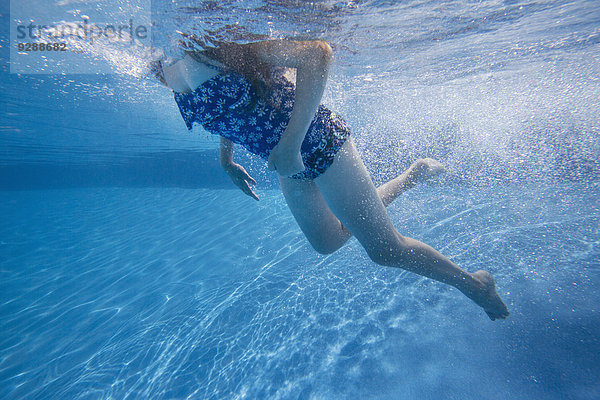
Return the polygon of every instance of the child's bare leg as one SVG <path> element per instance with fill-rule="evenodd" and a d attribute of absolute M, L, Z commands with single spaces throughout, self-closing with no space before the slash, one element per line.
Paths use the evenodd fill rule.
<path fill-rule="evenodd" d="M 400 235 L 394 227 L 368 174 L 352 142 L 348 140 L 337 155 L 334 162 L 325 173 L 314 180 L 328 206 L 339 219 L 356 237 L 374 262 L 381 265 L 399 267 L 453 286 L 458 289 L 484 309 L 491 319 L 508 317 L 508 310 L 496 292 L 494 280 L 488 272 L 482 271 L 470 273 L 462 269 L 431 247 L 419 241 Z"/>
<path fill-rule="evenodd" d="M 286 201 L 300 228 L 314 249 L 323 254 L 333 253 L 341 247 L 352 237 L 352 233 L 344 226 L 330 210 L 314 182 L 304 181 L 282 177 L 278 175 L 281 188 Z M 394 201 L 398 196 L 417 184 L 443 172 L 444 168 L 439 162 L 430 158 L 416 160 L 406 171 L 390 181 L 380 186 L 377 191 L 381 200 L 386 207 Z"/>
<path fill-rule="evenodd" d="M 434 176 L 445 172 L 444 166 L 436 160 L 429 158 L 424 159 L 419 159 L 412 164 L 407 170 L 397 177 L 378 187 L 377 188 L 377 192 L 385 207 L 392 203 L 398 196 L 413 187 L 418 183 L 422 182 Z"/>
<path fill-rule="evenodd" d="M 314 182 L 300 181 L 279 176 L 281 188 L 287 203 L 299 226 L 315 250 L 323 254 L 330 254 L 342 247 L 352 236 L 351 232 L 333 215 L 319 191 Z M 435 160 L 428 158 L 417 160 L 402 174 L 377 188 L 378 193 L 385 207 L 390 204 L 400 195 L 417 184 L 445 171 L 443 165 Z M 311 207 L 307 208 L 308 203 Z"/>
<path fill-rule="evenodd" d="M 432 247 L 415 239 L 401 236 L 396 230 L 399 245 L 391 246 L 396 251 L 390 251 L 385 248 L 380 248 L 375 257 L 382 257 L 377 261 L 382 265 L 386 265 L 399 267 L 453 286 L 459 290 L 483 309 L 491 320 L 506 318 L 509 314 L 508 309 L 497 293 L 493 277 L 489 272 L 482 270 L 470 273 L 459 267 Z"/>
<path fill-rule="evenodd" d="M 413 187 L 417 184 L 423 182 L 432 177 L 436 176 L 445 172 L 445 167 L 437 160 L 430 158 L 416 160 L 407 170 L 395 178 L 377 187 L 377 192 L 381 200 L 386 208 L 398 198 L 399 196 Z M 342 231 L 347 233 L 348 239 L 352 236 L 341 223 Z"/>

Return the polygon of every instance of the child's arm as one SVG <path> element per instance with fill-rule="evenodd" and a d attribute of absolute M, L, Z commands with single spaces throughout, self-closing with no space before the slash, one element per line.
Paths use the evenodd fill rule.
<path fill-rule="evenodd" d="M 251 188 L 249 184 L 256 185 L 256 181 L 252 178 L 242 166 L 233 162 L 233 155 L 234 143 L 226 139 L 221 137 L 220 146 L 220 162 L 221 166 L 231 179 L 235 185 L 239 187 L 244 193 L 258 201 L 259 199 L 255 192 Z"/>
<path fill-rule="evenodd" d="M 300 148 L 320 103 L 326 83 L 330 64 L 333 56 L 331 47 L 325 41 L 295 41 L 275 40 L 247 44 L 242 46 L 260 61 L 274 65 L 296 68 L 296 87 L 295 102 L 289 122 L 279 142 L 272 152 L 269 158 L 269 169 L 278 171 L 281 176 L 288 176 L 303 171 L 304 167 L 300 154 Z"/>

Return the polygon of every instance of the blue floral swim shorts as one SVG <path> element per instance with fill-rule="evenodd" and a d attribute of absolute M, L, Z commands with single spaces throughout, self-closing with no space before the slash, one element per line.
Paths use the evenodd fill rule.
<path fill-rule="evenodd" d="M 270 89 L 268 102 L 257 96 L 249 81 L 237 73 L 224 72 L 206 81 L 192 92 L 184 93 L 175 92 L 174 96 L 187 127 L 191 130 L 194 122 L 201 124 L 208 132 L 219 135 L 241 145 L 249 151 L 267 160 L 271 151 L 279 141 L 288 123 L 294 105 L 295 91 L 294 85 L 284 77 L 283 73 L 275 74 L 274 83 Z M 295 179 L 312 180 L 324 172 L 333 162 L 335 155 L 350 135 L 350 131 L 345 121 L 339 116 L 324 106 L 320 105 L 302 144 L 301 154 L 306 170 L 290 177 Z"/>

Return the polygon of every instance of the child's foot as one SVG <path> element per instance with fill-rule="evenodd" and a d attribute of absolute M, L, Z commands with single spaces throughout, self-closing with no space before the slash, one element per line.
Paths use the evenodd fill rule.
<path fill-rule="evenodd" d="M 441 174 L 447 171 L 445 168 L 439 161 L 431 158 L 417 159 L 410 167 L 411 173 L 415 182 L 423 182 L 433 177 Z"/>
<path fill-rule="evenodd" d="M 496 291 L 494 279 L 490 273 L 484 270 L 480 270 L 472 274 L 474 278 L 484 285 L 479 294 L 472 297 L 471 298 L 475 303 L 482 307 L 492 321 L 496 319 L 504 319 L 509 316 L 509 312 L 506 306 Z"/>

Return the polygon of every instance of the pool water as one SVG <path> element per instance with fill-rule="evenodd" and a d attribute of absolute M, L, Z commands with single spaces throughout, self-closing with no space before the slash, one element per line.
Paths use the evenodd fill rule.
<path fill-rule="evenodd" d="M 19 75 L 9 73 L 9 6 L 1 4 L 0 77 L 0 399 L 572 399 L 600 399 L 600 111 L 600 9 L 594 1 L 326 1 L 306 2 L 153 0 L 154 44 L 177 57 L 182 31 L 236 41 L 248 34 L 323 39 L 331 43 L 336 53 L 323 103 L 344 115 L 366 165 L 377 184 L 396 176 L 418 157 L 437 157 L 449 172 L 405 193 L 387 209 L 399 232 L 430 244 L 468 271 L 486 269 L 492 272 L 512 315 L 505 321 L 494 322 L 455 289 L 398 269 L 374 265 L 355 238 L 333 255 L 319 255 L 310 247 L 288 209 L 276 181 L 260 159 L 237 150 L 234 158 L 258 180 L 258 203 L 235 188 L 218 166 L 216 140 L 198 127 L 188 133 L 168 90 L 134 71 L 146 61 L 134 57 L 106 58 L 113 75 Z M 92 3 L 63 1 L 61 5 L 76 13 Z M 90 55 L 103 58 L 111 48 L 99 42 Z"/>
<path fill-rule="evenodd" d="M 2 398 L 427 398 L 494 399 L 516 398 L 573 399 L 594 398 L 599 392 L 597 377 L 600 350 L 598 304 L 600 236 L 597 227 L 600 201 L 598 191 L 583 185 L 532 187 L 510 186 L 474 188 L 431 185 L 413 190 L 390 207 L 390 214 L 399 229 L 435 246 L 469 271 L 485 267 L 494 273 L 512 314 L 506 322 L 491 323 L 481 310 L 455 290 L 397 269 L 375 266 L 354 239 L 334 256 L 320 256 L 310 249 L 277 190 L 261 191 L 259 204 L 234 190 L 101 188 L 3 192 L 1 312 L 2 318 Z"/>

